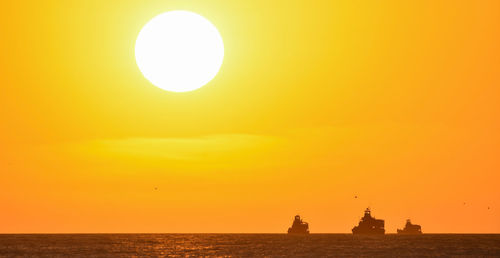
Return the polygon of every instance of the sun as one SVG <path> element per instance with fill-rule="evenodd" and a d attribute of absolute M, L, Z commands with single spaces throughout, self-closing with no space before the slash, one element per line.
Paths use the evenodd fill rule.
<path fill-rule="evenodd" d="M 185 92 L 197 89 L 207 84 L 216 76 L 223 62 L 224 54 L 224 46 L 222 38 L 216 27 L 205 18 L 195 13 L 187 11 L 171 11 L 159 15 L 150 20 L 141 30 L 136 40 L 135 51 L 136 62 L 143 75 L 154 85 L 165 90 L 175 92 Z"/>

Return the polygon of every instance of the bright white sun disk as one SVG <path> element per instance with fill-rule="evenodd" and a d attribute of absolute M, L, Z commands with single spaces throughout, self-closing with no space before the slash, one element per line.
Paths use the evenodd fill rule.
<path fill-rule="evenodd" d="M 200 15 L 186 11 L 171 11 L 156 16 L 143 27 L 138 36 L 135 47 L 135 54 L 137 65 L 145 77 L 154 85 L 165 90 L 177 92 L 183 92 L 195 90 L 205 85 L 215 77 L 221 67 L 224 56 L 224 47 L 222 39 L 216 27 L 209 21 Z"/>

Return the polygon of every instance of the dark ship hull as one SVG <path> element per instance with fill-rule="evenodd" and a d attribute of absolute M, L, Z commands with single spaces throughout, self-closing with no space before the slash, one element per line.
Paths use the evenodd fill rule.
<path fill-rule="evenodd" d="M 385 229 L 359 229 L 356 227 L 352 229 L 353 236 L 354 235 L 384 235 L 385 233 Z"/>
<path fill-rule="evenodd" d="M 297 236 L 309 235 L 310 233 L 308 231 L 304 232 L 290 232 L 289 230 L 288 235 L 299 235 Z"/>
<path fill-rule="evenodd" d="M 420 235 L 423 233 L 420 231 L 410 231 L 398 229 L 397 232 L 398 235 Z"/>

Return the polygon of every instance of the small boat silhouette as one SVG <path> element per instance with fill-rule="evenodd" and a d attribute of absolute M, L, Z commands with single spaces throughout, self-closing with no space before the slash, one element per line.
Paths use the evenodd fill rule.
<path fill-rule="evenodd" d="M 415 235 L 422 234 L 421 227 L 420 225 L 412 224 L 410 219 L 407 219 L 406 224 L 404 229 L 397 229 L 397 234 L 411 235 Z"/>
<path fill-rule="evenodd" d="M 307 222 L 303 222 L 299 215 L 294 216 L 294 220 L 292 225 L 288 230 L 288 234 L 301 235 L 305 235 L 309 234 L 309 227 Z"/>

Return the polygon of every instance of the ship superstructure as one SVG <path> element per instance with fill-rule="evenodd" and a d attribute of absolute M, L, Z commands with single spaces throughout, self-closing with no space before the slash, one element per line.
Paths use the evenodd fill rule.
<path fill-rule="evenodd" d="M 352 229 L 352 231 L 354 235 L 381 235 L 385 234 L 384 224 L 385 224 L 384 220 L 377 219 L 371 216 L 371 211 L 368 207 L 365 211 L 364 215 L 360 220 L 359 224 Z"/>

